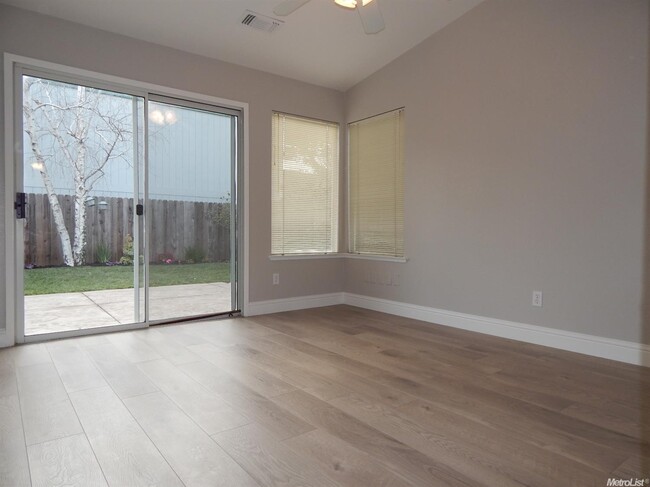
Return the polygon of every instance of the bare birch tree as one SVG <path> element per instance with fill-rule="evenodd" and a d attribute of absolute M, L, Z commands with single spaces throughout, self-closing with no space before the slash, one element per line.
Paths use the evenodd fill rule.
<path fill-rule="evenodd" d="M 64 263 L 68 266 L 83 265 L 85 260 L 87 207 L 86 201 L 96 182 L 104 176 L 104 171 L 111 160 L 120 159 L 129 162 L 128 155 L 133 127 L 132 115 L 125 100 L 97 89 L 55 82 L 38 78 L 24 77 L 23 92 L 24 131 L 28 137 L 34 161 L 31 166 L 39 171 L 45 188 L 62 249 Z M 72 239 L 66 226 L 58 194 L 50 175 L 54 169 L 71 178 L 74 189 L 74 233 Z"/>

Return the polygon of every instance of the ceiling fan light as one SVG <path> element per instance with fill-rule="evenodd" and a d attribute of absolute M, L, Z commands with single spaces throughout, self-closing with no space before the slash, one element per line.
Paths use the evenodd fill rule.
<path fill-rule="evenodd" d="M 352 9 L 356 8 L 357 4 L 357 0 L 335 0 L 335 3 L 343 7 L 347 8 Z"/>

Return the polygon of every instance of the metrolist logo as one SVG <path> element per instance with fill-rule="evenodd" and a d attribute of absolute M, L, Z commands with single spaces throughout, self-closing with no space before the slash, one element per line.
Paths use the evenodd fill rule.
<path fill-rule="evenodd" d="M 608 487 L 646 487 L 650 485 L 650 478 L 640 479 L 639 478 L 633 479 L 624 479 L 608 478 L 606 485 Z"/>

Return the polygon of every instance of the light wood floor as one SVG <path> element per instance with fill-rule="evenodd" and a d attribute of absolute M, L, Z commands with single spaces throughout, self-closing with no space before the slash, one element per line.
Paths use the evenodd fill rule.
<path fill-rule="evenodd" d="M 0 351 L 0 485 L 9 487 L 58 485 L 103 486 L 355 486 L 606 486 L 608 478 L 625 479 L 650 477 L 650 373 L 646 369 L 343 306 L 254 317 L 181 325 L 23 346 Z"/>

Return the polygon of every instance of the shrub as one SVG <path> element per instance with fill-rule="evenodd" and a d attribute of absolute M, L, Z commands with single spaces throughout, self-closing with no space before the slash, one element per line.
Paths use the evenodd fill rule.
<path fill-rule="evenodd" d="M 120 264 L 127 265 L 133 265 L 134 250 L 133 245 L 133 238 L 130 234 L 125 237 L 123 249 L 122 254 L 123 254 L 120 260 Z"/>
<path fill-rule="evenodd" d="M 204 262 L 205 258 L 205 252 L 201 247 L 197 245 L 186 247 L 185 252 L 185 261 L 188 263 L 200 263 Z"/>
<path fill-rule="evenodd" d="M 230 229 L 230 218 L 231 196 L 229 191 L 225 196 L 219 197 L 219 202 L 215 205 L 211 205 L 211 210 L 209 210 L 209 215 L 211 219 L 216 225 L 226 229 Z"/>
<path fill-rule="evenodd" d="M 110 249 L 105 242 L 99 242 L 95 248 L 95 257 L 97 262 L 102 264 L 106 264 L 110 261 L 111 253 Z"/>

